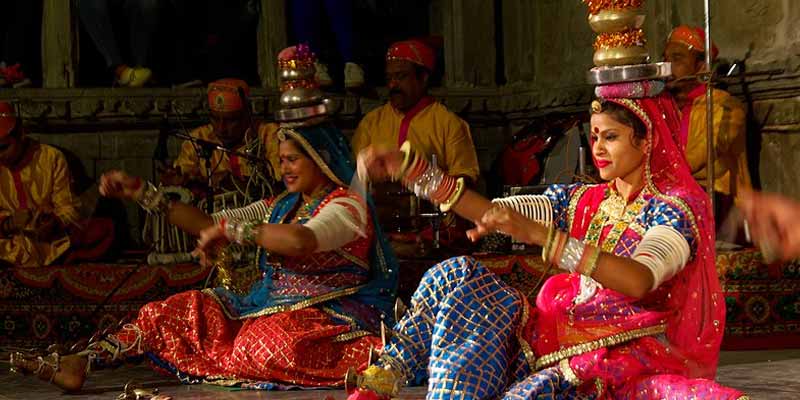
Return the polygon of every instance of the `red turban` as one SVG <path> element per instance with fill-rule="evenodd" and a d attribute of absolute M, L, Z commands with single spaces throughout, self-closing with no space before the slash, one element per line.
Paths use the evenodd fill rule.
<path fill-rule="evenodd" d="M 435 70 L 436 54 L 433 48 L 420 40 L 407 40 L 394 43 L 390 46 L 386 56 L 386 61 L 395 60 L 403 60 L 411 62 L 424 67 L 431 71 Z"/>
<path fill-rule="evenodd" d="M 680 25 L 673 29 L 669 37 L 667 42 L 679 43 L 687 46 L 691 50 L 701 52 L 705 52 L 705 31 L 698 27 L 692 27 L 685 25 Z M 712 61 L 716 59 L 719 51 L 715 44 L 712 42 L 712 47 L 711 51 Z"/>
<path fill-rule="evenodd" d="M 17 119 L 15 111 L 13 107 L 10 103 L 6 102 L 0 102 L 0 138 L 7 136 L 14 128 L 17 123 Z"/>
<path fill-rule="evenodd" d="M 208 87 L 208 98 L 209 106 L 212 111 L 226 112 L 242 110 L 245 106 L 245 98 L 250 96 L 249 87 L 243 80 L 229 78 L 213 81 Z"/>

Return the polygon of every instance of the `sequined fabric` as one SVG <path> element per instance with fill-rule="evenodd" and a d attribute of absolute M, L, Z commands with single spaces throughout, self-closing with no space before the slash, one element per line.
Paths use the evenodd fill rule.
<path fill-rule="evenodd" d="M 335 321 L 333 317 L 321 309 L 314 307 L 239 321 L 226 318 L 219 304 L 210 297 L 198 291 L 190 291 L 173 296 L 162 302 L 149 303 L 142 308 L 137 319 L 132 323 L 142 331 L 142 350 L 158 364 L 188 383 L 213 382 L 228 384 L 236 383 L 275 382 L 306 387 L 342 386 L 344 375 L 349 367 L 361 368 L 366 365 L 370 347 L 380 346 L 380 339 L 375 336 L 364 336 L 346 341 L 336 341 L 337 336 L 351 332 L 351 327 Z M 115 336 L 126 346 L 136 341 L 136 331 L 124 329 Z M 141 354 L 134 348 L 124 356 L 133 357 Z"/>

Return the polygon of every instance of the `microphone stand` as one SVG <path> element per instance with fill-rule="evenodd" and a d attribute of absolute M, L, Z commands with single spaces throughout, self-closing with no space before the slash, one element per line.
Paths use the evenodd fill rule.
<path fill-rule="evenodd" d="M 250 154 L 229 149 L 220 144 L 197 138 L 181 132 L 172 130 L 174 131 L 167 131 L 166 134 L 191 142 L 199 147 L 198 155 L 204 159 L 204 166 L 207 173 L 206 192 L 206 211 L 209 215 L 213 213 L 213 198 L 214 192 L 213 187 L 212 176 L 211 159 L 215 150 L 220 151 L 229 155 L 234 155 L 246 160 L 255 165 L 266 166 L 266 160 L 260 157 L 254 156 Z"/>

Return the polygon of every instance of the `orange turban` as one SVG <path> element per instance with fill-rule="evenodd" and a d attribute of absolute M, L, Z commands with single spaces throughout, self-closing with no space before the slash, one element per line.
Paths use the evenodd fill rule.
<path fill-rule="evenodd" d="M 701 52 L 705 52 L 705 31 L 698 27 L 692 27 L 685 25 L 680 25 L 673 29 L 669 37 L 667 42 L 679 43 L 688 46 L 690 50 Z M 716 59 L 719 51 L 713 41 L 711 51 L 712 61 Z"/>
<path fill-rule="evenodd" d="M 434 49 L 420 40 L 407 40 L 394 43 L 390 46 L 386 56 L 386 61 L 395 60 L 405 60 L 422 66 L 431 71 L 435 70 L 436 56 Z"/>
<path fill-rule="evenodd" d="M 7 136 L 15 127 L 17 123 L 17 119 L 15 111 L 13 107 L 10 103 L 6 102 L 0 102 L 0 138 Z"/>
<path fill-rule="evenodd" d="M 208 87 L 208 98 L 209 106 L 212 111 L 226 112 L 242 110 L 245 107 L 246 99 L 250 94 L 248 85 L 243 80 L 227 78 L 211 82 Z"/>

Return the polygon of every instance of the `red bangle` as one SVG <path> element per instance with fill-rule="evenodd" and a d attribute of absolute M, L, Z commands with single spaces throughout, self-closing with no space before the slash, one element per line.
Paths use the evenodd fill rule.
<path fill-rule="evenodd" d="M 226 220 L 225 218 L 221 218 L 219 221 L 219 226 L 222 231 L 224 237 L 225 236 L 227 239 L 226 228 Z"/>

